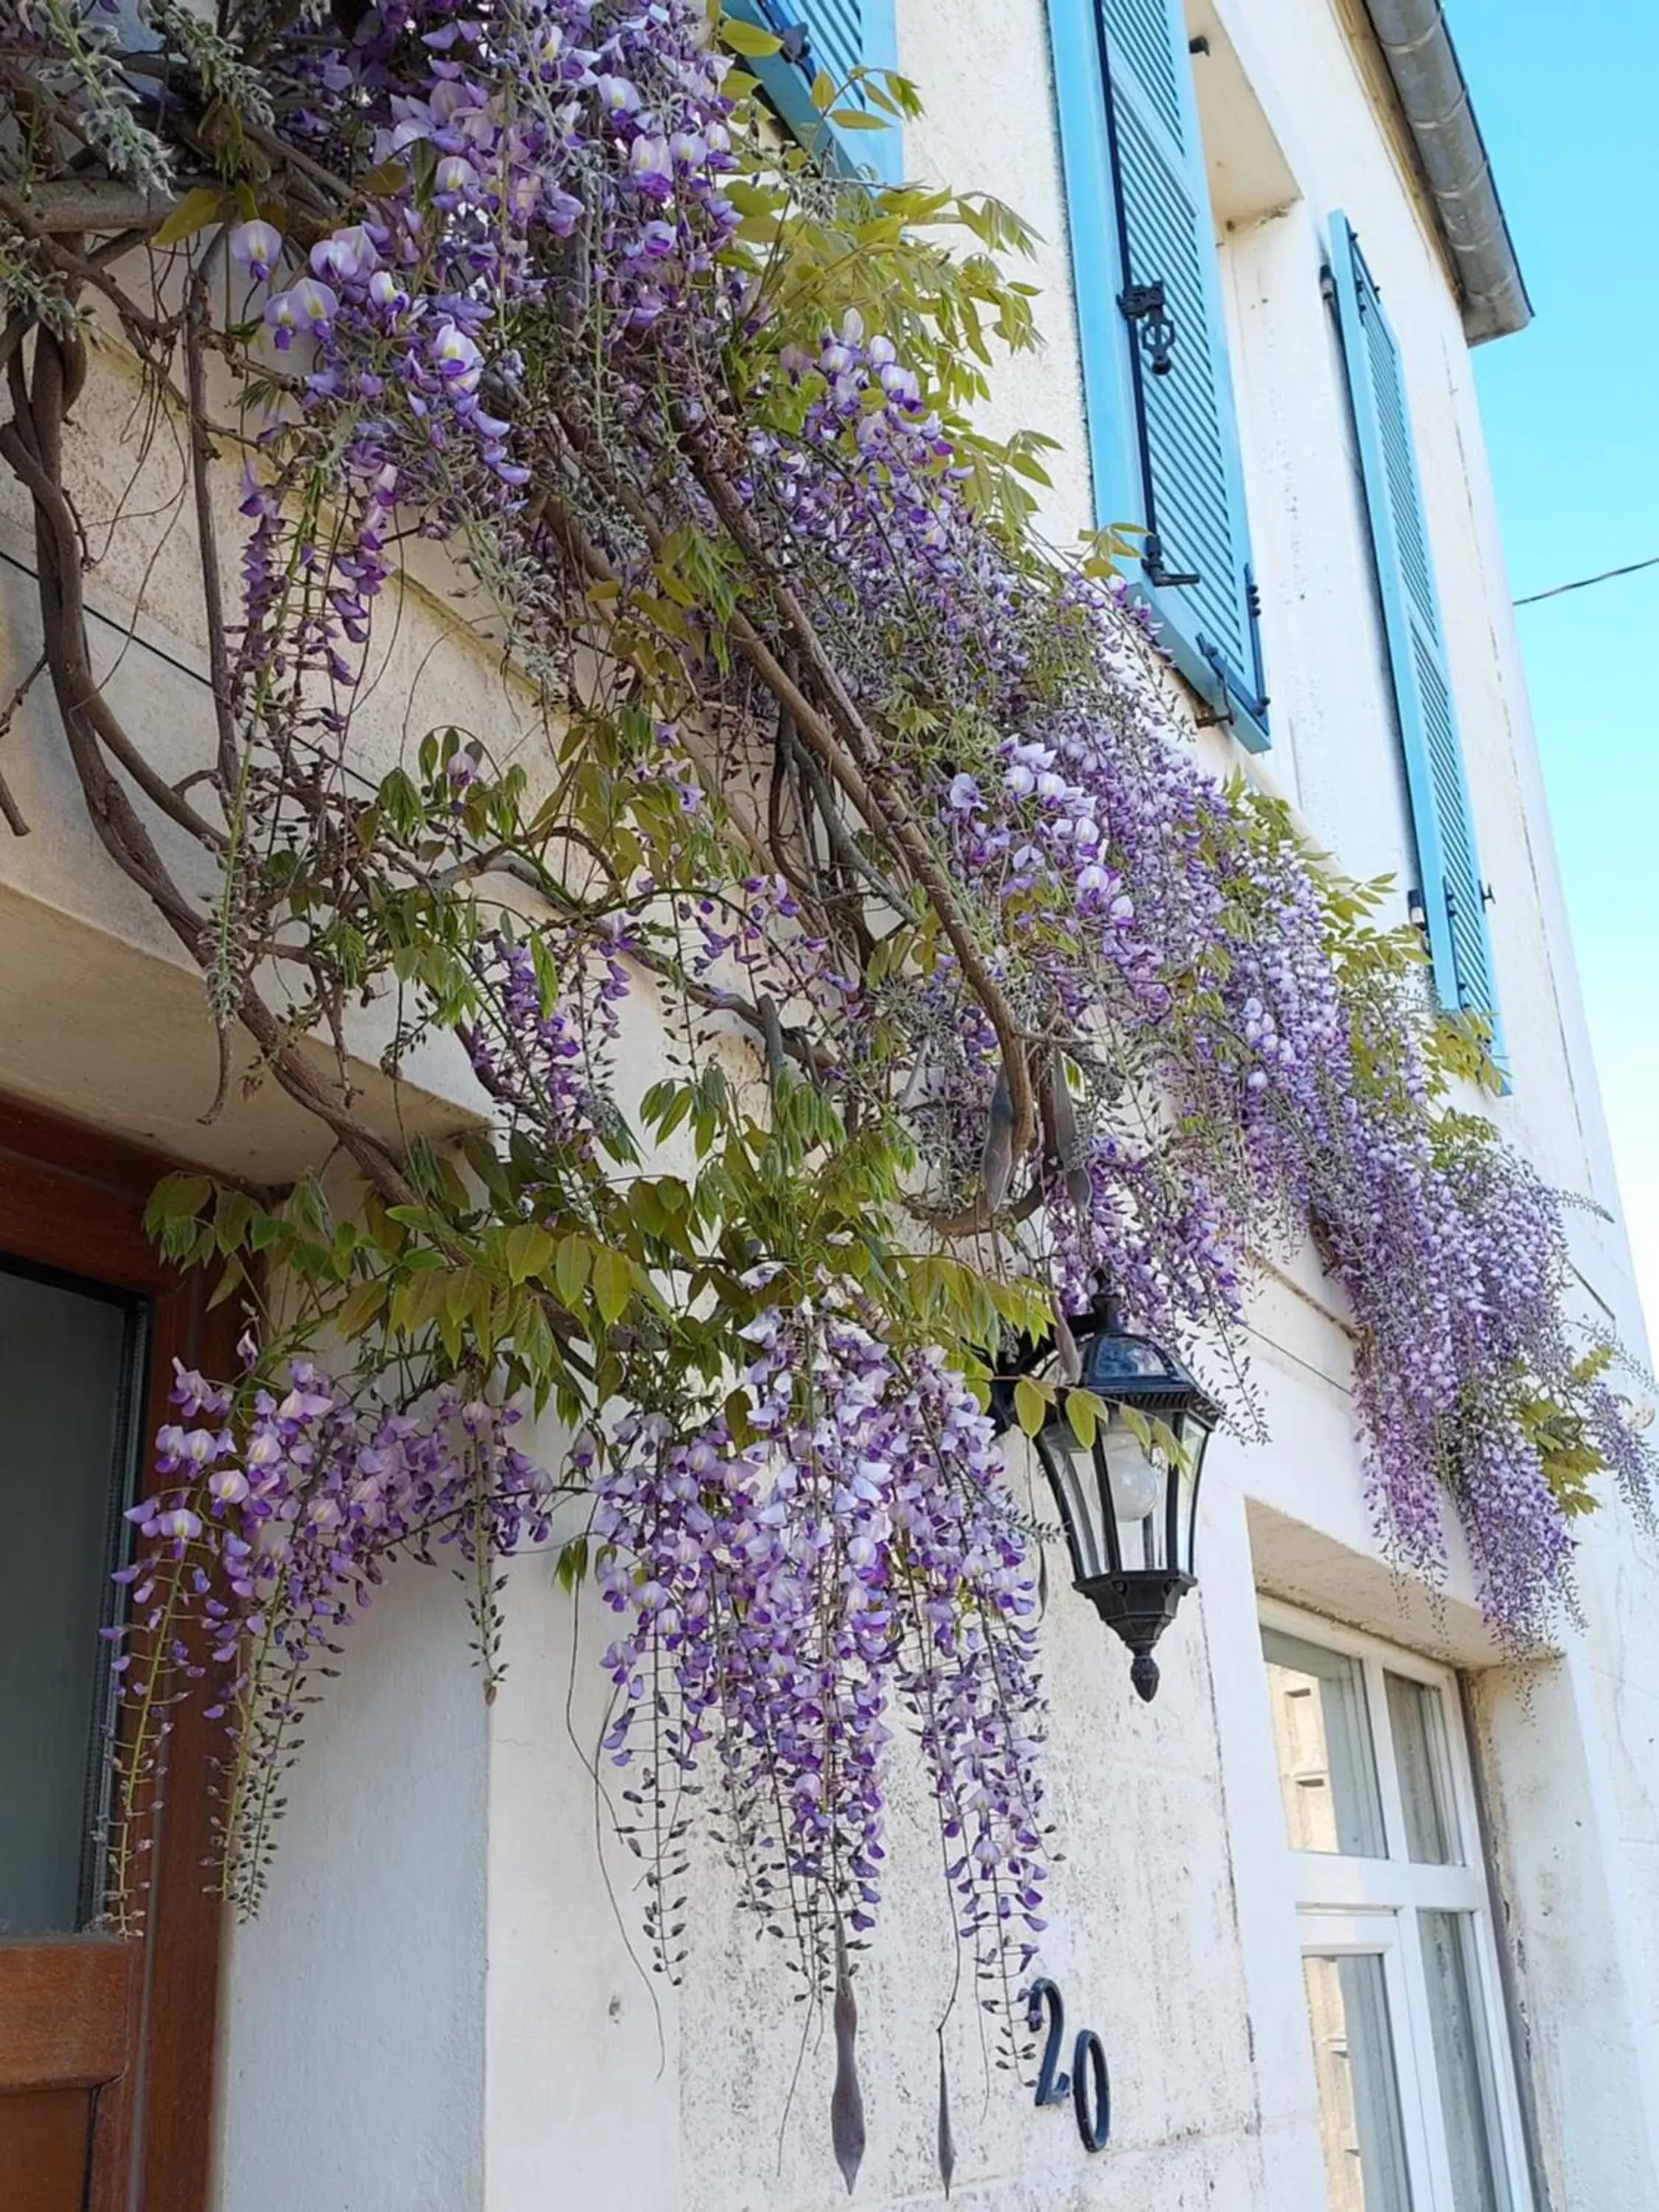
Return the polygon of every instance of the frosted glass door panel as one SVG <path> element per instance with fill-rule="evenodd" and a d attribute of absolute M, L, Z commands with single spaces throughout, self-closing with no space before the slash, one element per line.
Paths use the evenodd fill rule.
<path fill-rule="evenodd" d="M 1451 2177 L 1454 2212 L 1509 2212 L 1510 2201 L 1491 2127 L 1491 2062 L 1474 1999 L 1469 1916 L 1449 1911 L 1424 1911 L 1418 1917 L 1436 2066 Z"/>
<path fill-rule="evenodd" d="M 1375 1953 L 1333 1957 L 1307 1956 L 1304 1964 L 1318 2092 L 1321 2142 L 1326 2173 L 1328 2212 L 1413 2212 L 1382 1958 Z"/>
<path fill-rule="evenodd" d="M 112 1583 L 135 1456 L 134 1395 L 141 1332 L 138 1309 L 112 1297 L 14 1271 L 0 1259 L 0 1936 L 65 1932 L 82 1926 L 93 1910 L 97 1879 L 90 1839 L 99 1815 L 97 1785 L 109 1676 L 100 1629 L 112 1615 Z"/>

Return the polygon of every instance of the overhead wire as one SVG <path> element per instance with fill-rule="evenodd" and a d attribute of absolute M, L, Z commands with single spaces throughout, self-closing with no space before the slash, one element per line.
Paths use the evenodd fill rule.
<path fill-rule="evenodd" d="M 1543 591 L 1516 599 L 1512 604 L 1516 607 L 1530 605 L 1602 582 L 1639 572 L 1659 565 L 1659 554 L 1645 559 L 1556 586 Z"/>

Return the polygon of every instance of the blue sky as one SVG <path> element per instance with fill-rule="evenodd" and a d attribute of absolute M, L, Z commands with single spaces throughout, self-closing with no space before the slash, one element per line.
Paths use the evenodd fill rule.
<path fill-rule="evenodd" d="M 1652 106 L 1659 70 L 1659 9 L 1640 0 L 1448 0 L 1448 13 L 1536 313 L 1529 330 L 1478 349 L 1474 356 L 1514 592 L 1518 596 L 1659 552 L 1659 430 L 1655 402 L 1659 331 L 1652 213 L 1659 177 Z M 1518 620 L 1583 984 L 1650 1333 L 1659 1335 L 1659 1146 L 1654 1143 L 1659 1053 L 1659 568 L 1519 611 Z"/>

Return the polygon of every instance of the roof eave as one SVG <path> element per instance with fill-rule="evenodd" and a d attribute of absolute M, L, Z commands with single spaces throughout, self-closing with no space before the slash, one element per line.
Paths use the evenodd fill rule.
<path fill-rule="evenodd" d="M 1365 4 L 1419 155 L 1435 208 L 1437 221 L 1457 277 L 1465 334 L 1471 346 L 1522 330 L 1531 320 L 1533 312 L 1465 79 L 1445 21 L 1441 0 L 1365 0 Z"/>

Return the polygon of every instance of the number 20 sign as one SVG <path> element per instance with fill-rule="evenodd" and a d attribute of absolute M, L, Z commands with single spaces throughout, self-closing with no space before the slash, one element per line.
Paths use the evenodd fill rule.
<path fill-rule="evenodd" d="M 1073 2045 L 1070 2073 L 1059 2069 L 1065 2034 L 1064 2004 L 1057 1985 L 1042 1978 L 1033 1984 L 1028 1996 L 1028 2022 L 1034 2035 L 1042 2029 L 1046 2014 L 1048 2028 L 1034 2101 L 1040 2107 L 1072 2100 L 1079 2136 L 1086 2150 L 1097 2152 L 1105 2147 L 1110 2133 L 1110 2087 L 1105 2053 L 1097 2034 L 1091 2028 L 1079 2030 Z"/>

